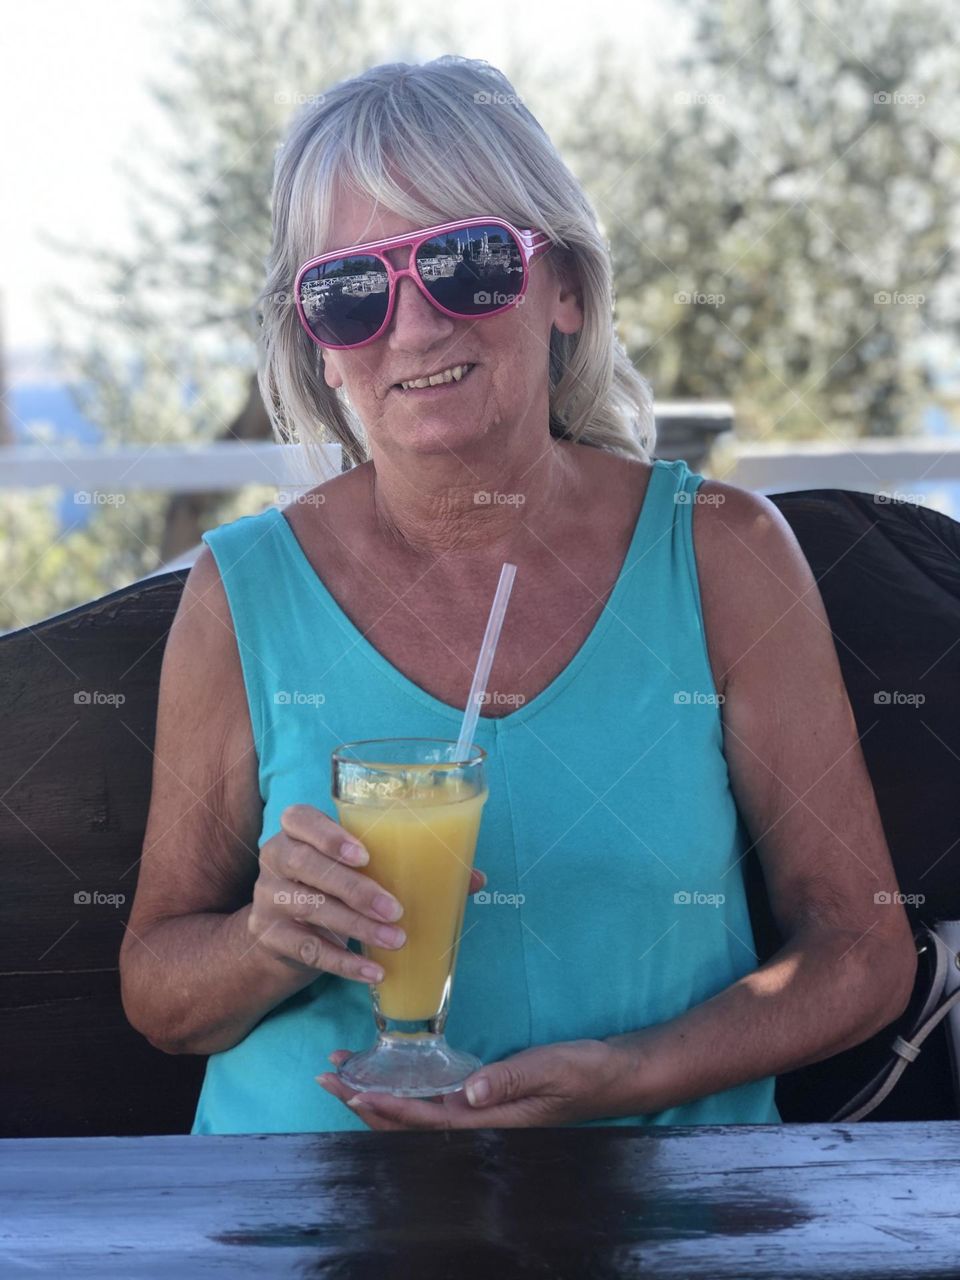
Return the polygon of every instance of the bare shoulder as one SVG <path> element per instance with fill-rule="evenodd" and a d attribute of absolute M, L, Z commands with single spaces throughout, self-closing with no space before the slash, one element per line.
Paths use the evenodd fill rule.
<path fill-rule="evenodd" d="M 737 570 L 750 561 L 767 566 L 768 572 L 804 570 L 807 562 L 789 524 L 776 505 L 767 497 L 719 480 L 705 479 L 698 489 L 694 506 L 694 536 L 698 556 L 727 563 L 732 555 L 736 558 Z"/>
<path fill-rule="evenodd" d="M 811 568 L 788 522 L 769 498 L 721 481 L 706 478 L 698 489 L 693 508 L 693 534 L 705 626 L 715 672 L 723 679 L 750 654 L 775 658 L 775 648 L 790 636 L 796 641 L 804 634 L 815 635 L 830 630 Z"/>
<path fill-rule="evenodd" d="M 228 741 L 235 741 L 242 752 L 253 742 L 239 653 L 231 611 L 215 558 L 209 547 L 204 544 L 188 574 L 168 639 L 161 674 L 161 700 L 167 721 L 190 723 L 192 732 L 206 738 L 209 747 L 211 732 L 218 737 L 220 749 L 225 750 Z"/>
<path fill-rule="evenodd" d="M 261 814 L 257 762 L 241 667 L 229 606 L 213 553 L 205 544 L 189 572 L 167 641 L 161 668 L 154 750 L 153 781 L 137 892 L 131 915 L 132 927 L 139 932 L 154 919 L 204 910 L 227 911 L 244 904 L 255 872 L 257 836 Z"/>
<path fill-rule="evenodd" d="M 207 628 L 217 637 L 225 626 L 229 635 L 233 634 L 233 625 L 229 605 L 216 560 L 209 546 L 203 544 L 188 574 L 173 625 L 182 632 L 190 631 L 194 633 Z"/>

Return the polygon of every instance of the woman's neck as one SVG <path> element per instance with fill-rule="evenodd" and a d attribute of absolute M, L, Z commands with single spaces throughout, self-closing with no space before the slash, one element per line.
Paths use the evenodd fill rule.
<path fill-rule="evenodd" d="M 548 444 L 515 456 L 486 461 L 430 458 L 428 466 L 422 457 L 375 459 L 369 470 L 372 504 L 378 527 L 385 538 L 416 555 L 434 556 L 455 553 L 478 556 L 501 555 L 522 540 L 543 538 L 556 518 L 559 502 L 571 499 L 576 489 L 576 468 L 570 451 L 577 446 L 550 438 Z"/>

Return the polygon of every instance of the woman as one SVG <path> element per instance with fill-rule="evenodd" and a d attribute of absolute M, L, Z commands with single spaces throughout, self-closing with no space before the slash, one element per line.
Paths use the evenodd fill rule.
<path fill-rule="evenodd" d="M 273 246 L 263 312 L 261 389 L 281 438 L 318 439 L 322 422 L 356 465 L 281 511 L 275 507 L 211 531 L 187 581 L 162 665 L 152 800 L 139 883 L 121 958 L 124 1002 L 130 1021 L 166 1052 L 210 1054 L 193 1132 L 582 1124 L 778 1122 L 774 1076 L 856 1045 L 898 1017 L 911 995 L 916 961 L 910 928 L 895 895 L 897 886 L 818 589 L 790 529 L 769 500 L 651 457 L 651 397 L 613 333 L 610 257 L 585 194 L 507 81 L 486 64 L 446 57 L 421 66 L 381 65 L 334 88 L 296 120 L 276 164 Z M 492 891 L 467 902 L 448 1038 L 485 1062 L 462 1092 L 435 1101 L 352 1094 L 324 1064 L 371 1043 L 370 969 L 358 943 L 404 944 L 402 907 L 362 872 L 365 855 L 337 824 L 329 792 L 329 751 L 344 740 L 393 736 L 456 738 L 490 601 L 504 561 L 519 569 L 476 740 L 488 752 L 490 788 L 476 859 Z M 785 946 L 758 968 L 741 873 L 748 848 L 755 844 Z M 447 370 L 442 388 L 406 386 Z"/>

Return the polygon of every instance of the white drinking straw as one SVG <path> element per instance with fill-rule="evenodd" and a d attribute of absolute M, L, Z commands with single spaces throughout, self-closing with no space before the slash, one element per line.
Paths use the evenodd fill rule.
<path fill-rule="evenodd" d="M 482 695 L 485 693 L 516 571 L 516 565 L 504 562 L 488 619 L 466 707 L 459 737 L 453 755 L 454 761 L 463 761 L 467 755 L 477 723 Z"/>

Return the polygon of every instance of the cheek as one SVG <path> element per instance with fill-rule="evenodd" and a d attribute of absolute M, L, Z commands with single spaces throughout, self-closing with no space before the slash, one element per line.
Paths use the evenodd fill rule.
<path fill-rule="evenodd" d="M 529 384 L 531 372 L 535 368 L 539 353 L 544 354 L 543 342 L 536 325 L 537 317 L 532 313 L 521 316 L 522 307 L 488 321 L 490 332 L 485 336 L 484 349 L 490 375 L 491 386 L 505 393 L 511 391 L 516 394 Z"/>
<path fill-rule="evenodd" d="M 546 379 L 549 362 L 549 325 L 532 309 L 521 317 L 519 313 L 512 317 L 509 326 L 504 325 L 503 331 L 489 349 L 491 389 L 501 403 L 506 398 L 515 403 L 518 398 L 528 398 L 535 393 L 541 374 Z"/>
<path fill-rule="evenodd" d="M 343 362 L 332 367 L 337 369 L 340 389 L 348 398 L 355 410 L 364 416 L 376 417 L 382 414 L 384 408 L 385 400 L 378 397 L 375 388 L 377 384 L 369 366 L 355 359 L 349 363 Z"/>

